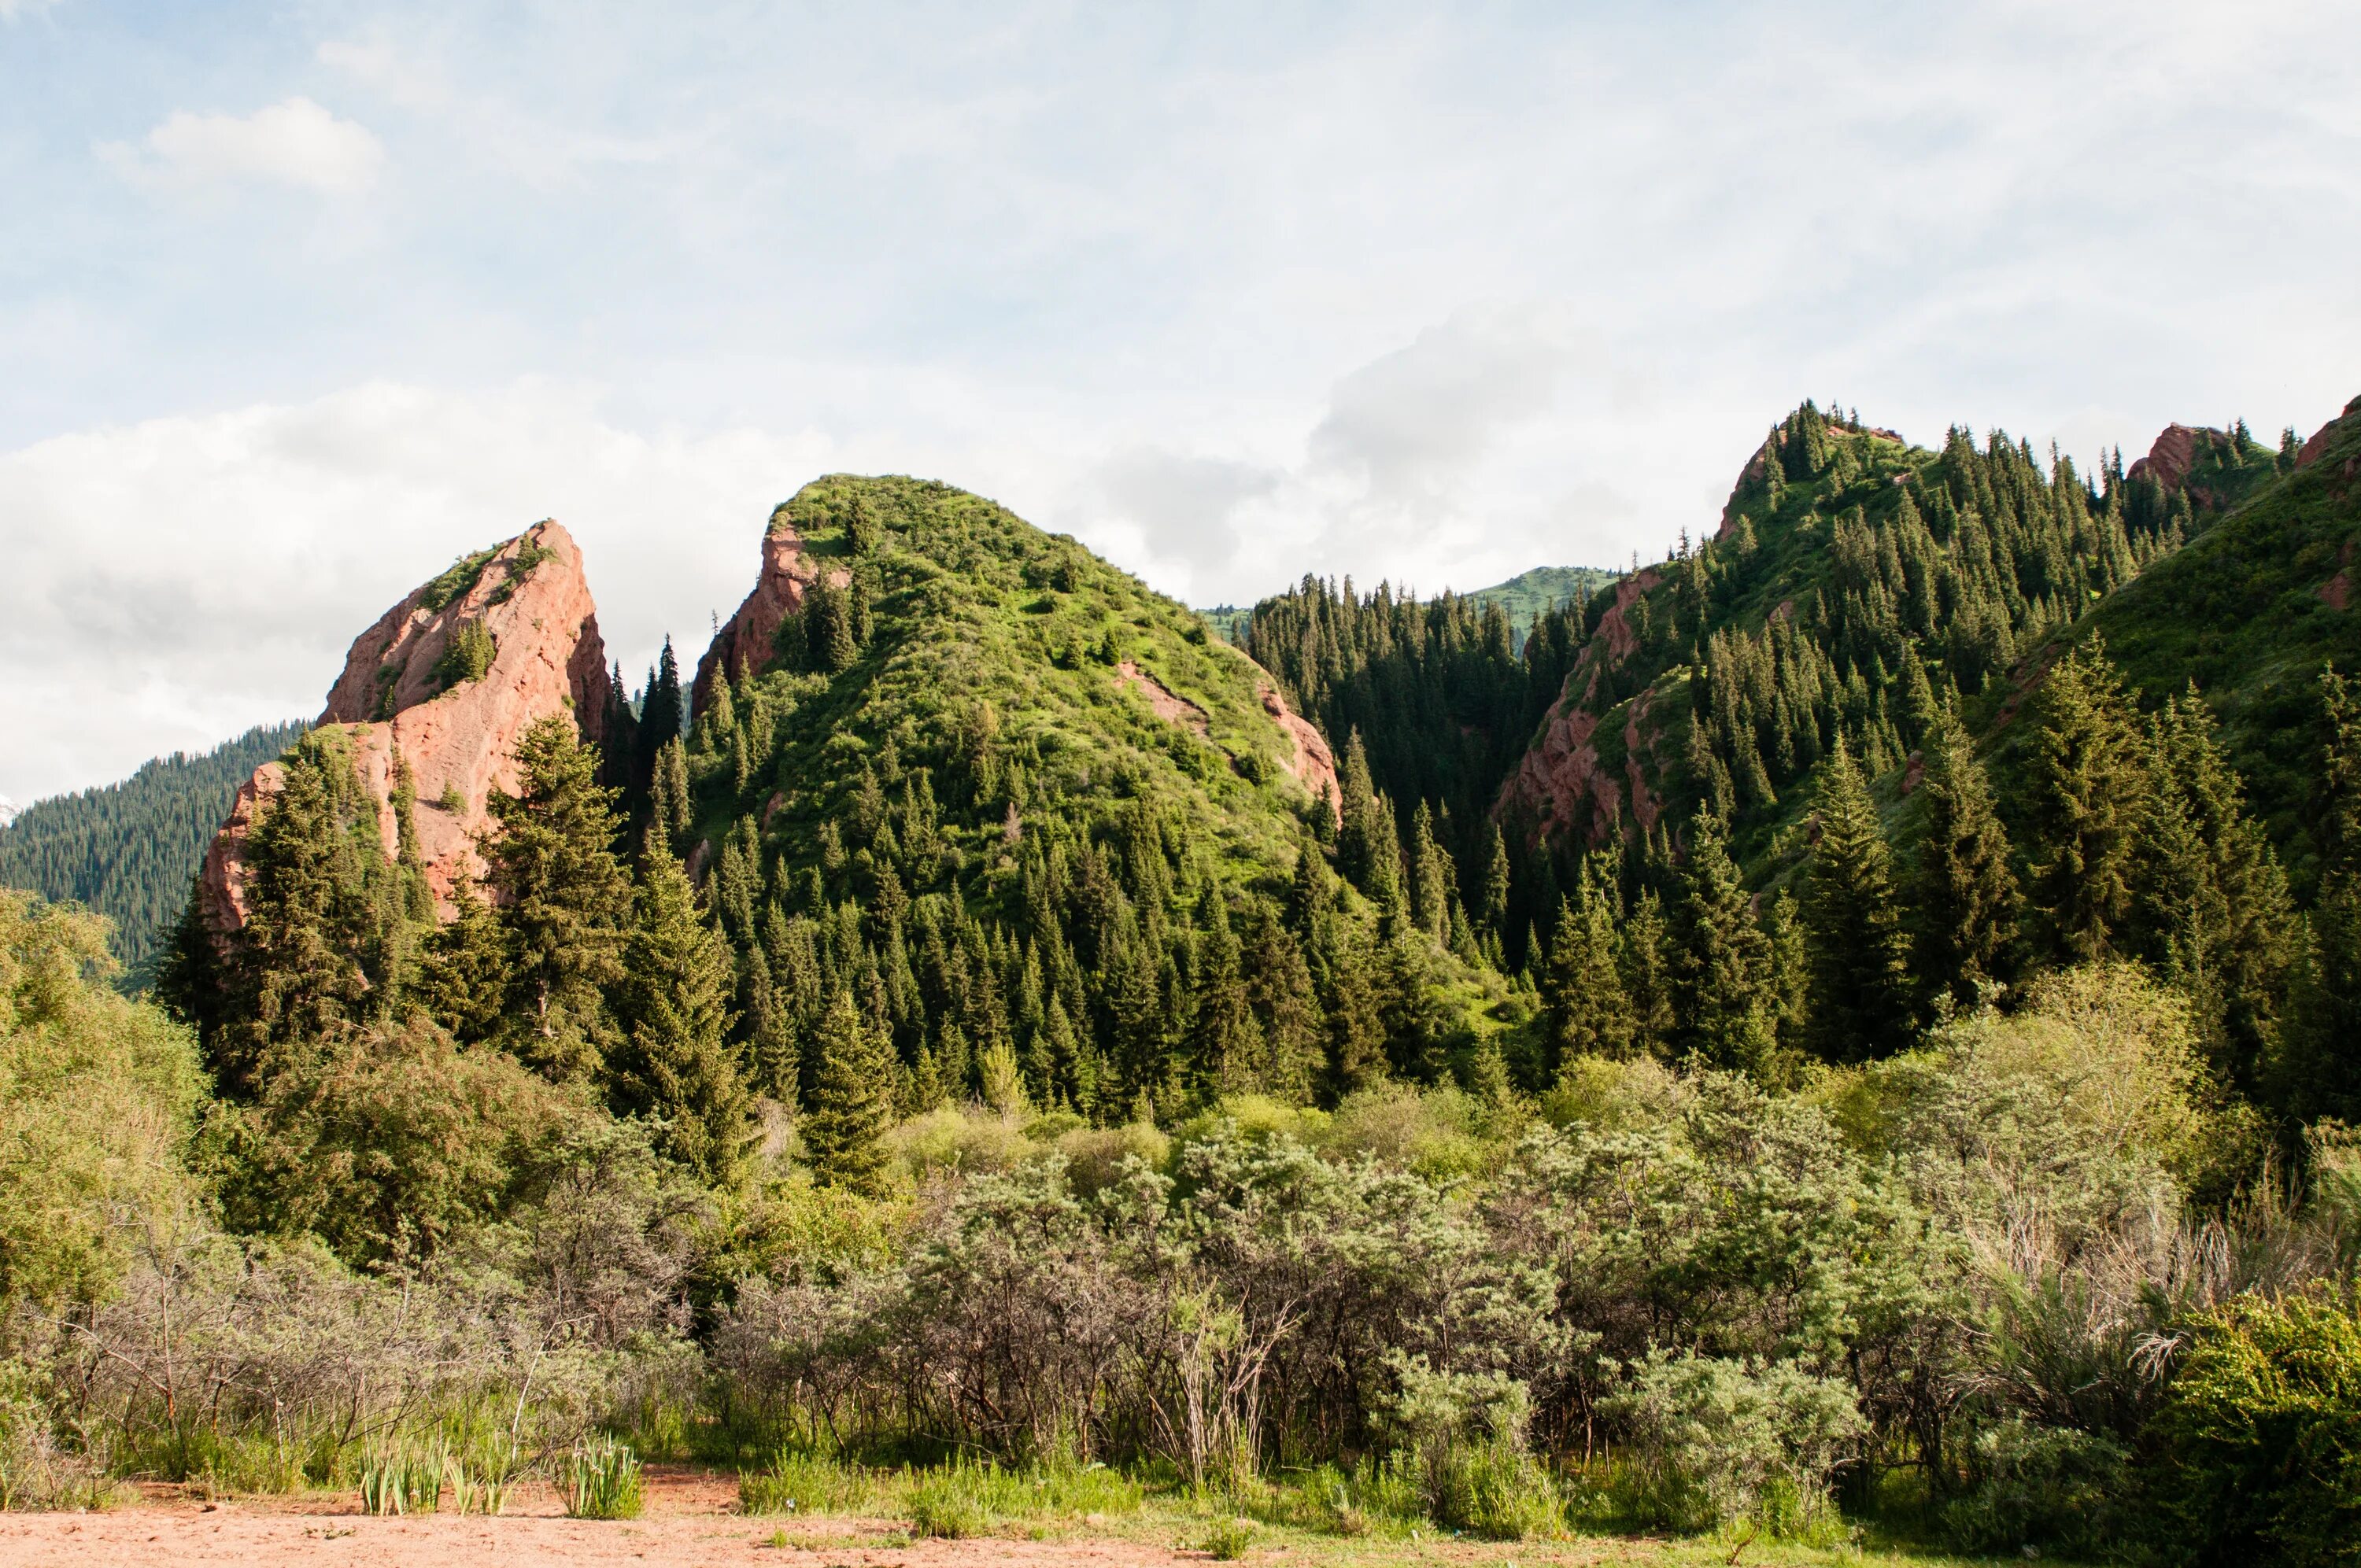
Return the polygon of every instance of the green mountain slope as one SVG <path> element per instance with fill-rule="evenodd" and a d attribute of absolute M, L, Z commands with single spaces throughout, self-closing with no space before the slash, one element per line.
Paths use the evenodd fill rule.
<path fill-rule="evenodd" d="M 1478 607 L 1498 603 L 1514 630 L 1521 638 L 1536 617 L 1597 595 L 1620 574 L 1599 568 L 1574 566 L 1550 567 L 1534 567 L 1501 583 L 1462 595 Z"/>
<path fill-rule="evenodd" d="M 780 630 L 769 668 L 716 691 L 695 719 L 685 759 L 695 826 L 680 837 L 741 960 L 741 1030 L 755 1060 L 796 1061 L 807 1081 L 824 1009 L 838 989 L 851 989 L 895 1042 L 922 1105 L 931 1086 L 990 1088 L 996 1060 L 1020 1073 L 1030 1099 L 1107 1113 L 1243 1086 L 1295 1095 L 1361 1071 L 1356 1053 L 1384 1048 L 1403 1061 L 1471 1047 L 1508 993 L 1496 981 L 1488 992 L 1436 946 L 1405 939 L 1390 971 L 1402 1002 L 1380 1037 L 1329 1029 L 1322 997 L 1367 985 L 1368 909 L 1320 876 L 1295 889 L 1299 848 L 1329 832 L 1330 808 L 1296 775 L 1299 742 L 1265 702 L 1271 680 L 1187 608 L 986 500 L 936 483 L 834 477 L 811 484 L 774 514 L 773 530 L 793 530 L 822 580 Z"/>
<path fill-rule="evenodd" d="M 2199 537 L 2092 609 L 2076 634 L 2100 634 L 2131 682 L 2155 699 L 2194 682 L 2223 723 L 2225 742 L 2246 781 L 2257 810 L 2301 877 L 2311 849 L 2303 813 L 2320 741 L 2315 679 L 2325 663 L 2349 673 L 2361 668 L 2361 608 L 2356 608 L 2356 553 L 2361 553 L 2361 397 L 2316 439 L 2310 460 L 2248 489 L 2250 498 Z"/>
<path fill-rule="evenodd" d="M 1616 828 L 1661 833 L 1706 803 L 1732 814 L 1744 857 L 1789 856 L 1799 801 L 1789 798 L 1840 735 L 1875 776 L 1900 771 L 1946 689 L 1955 692 L 1977 729 L 2004 722 L 2036 652 L 2215 521 L 2218 503 L 2270 492 L 2290 456 L 2243 438 L 2198 432 L 2211 485 L 2166 490 L 2148 472 L 2132 478 L 2113 460 L 2093 485 L 2067 460 L 2037 461 L 2029 444 L 1995 433 L 1982 445 L 1956 428 L 1938 452 L 1823 415 L 1808 403 L 1783 422 L 1741 476 L 1716 538 L 1620 583 L 1613 601 L 1597 604 L 1576 670 L 1502 797 L 1502 807 L 1544 835 L 1602 839 Z"/>
<path fill-rule="evenodd" d="M 29 889 L 49 899 L 80 901 L 114 923 L 113 948 L 137 983 L 144 976 L 170 925 L 178 918 L 204 851 L 226 813 L 236 789 L 260 764 L 280 755 L 304 731 L 304 724 L 291 723 L 257 728 L 203 754 L 176 753 L 151 761 L 121 783 L 36 802 L 0 832 L 0 885 Z"/>

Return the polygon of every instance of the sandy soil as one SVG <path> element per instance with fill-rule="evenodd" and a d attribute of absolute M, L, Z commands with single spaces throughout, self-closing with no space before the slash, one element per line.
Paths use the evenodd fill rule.
<path fill-rule="evenodd" d="M 88 1568 L 101 1564 L 350 1564 L 390 1568 L 522 1568 L 540 1564 L 662 1564 L 668 1568 L 763 1563 L 781 1568 L 947 1568 L 1005 1563 L 1035 1568 L 1163 1568 L 1180 1560 L 1172 1550 L 1120 1540 L 922 1541 L 901 1545 L 891 1523 L 871 1520 L 749 1519 L 735 1515 L 735 1478 L 652 1466 L 642 1519 L 616 1522 L 566 1519 L 555 1494 L 544 1486 L 524 1490 L 498 1519 L 437 1514 L 392 1519 L 366 1517 L 355 1494 L 208 1502 L 170 1487 L 146 1487 L 137 1500 L 101 1514 L 0 1514 L 0 1568 Z M 781 1530 L 789 1539 L 785 1551 L 772 1544 Z"/>

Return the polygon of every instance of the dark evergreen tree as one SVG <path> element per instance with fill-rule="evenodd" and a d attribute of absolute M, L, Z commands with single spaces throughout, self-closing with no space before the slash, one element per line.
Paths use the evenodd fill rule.
<path fill-rule="evenodd" d="M 1947 707 L 1937 715 L 1925 739 L 1924 831 L 1915 861 L 1911 884 L 1912 954 L 1920 993 L 1930 999 L 1948 994 L 1958 1006 L 1975 1006 L 1983 985 L 2002 977 L 2002 956 L 2015 929 L 2020 894 L 2009 861 L 2007 838 L 1996 813 L 1989 783 L 1955 710 Z"/>
<path fill-rule="evenodd" d="M 700 918 L 689 880 L 657 832 L 651 832 L 642 862 L 633 923 L 624 954 L 617 1009 L 622 1035 L 606 1061 L 609 1102 L 620 1113 L 647 1118 L 655 1124 L 658 1147 L 710 1186 L 735 1179 L 752 1139 L 750 1096 L 725 1037 L 733 1021 L 727 1001 L 735 981 L 729 949 L 710 925 Z"/>
<path fill-rule="evenodd" d="M 1876 806 L 1860 771 L 1841 740 L 1823 771 L 1817 812 L 1818 837 L 1810 856 L 1802 906 L 1803 932 L 1811 973 L 1806 1042 L 1822 1060 L 1849 1063 L 1888 1055 L 1908 1044 L 1913 1021 L 1900 903 L 1894 890 L 1890 851 Z"/>
<path fill-rule="evenodd" d="M 1691 823 L 1688 861 L 1681 883 L 1681 900 L 1674 924 L 1677 946 L 1673 970 L 1675 1050 L 1682 1058 L 1699 1065 L 1745 1071 L 1768 1080 L 1777 1076 L 1773 955 L 1727 847 L 1723 825 L 1702 815 Z"/>
<path fill-rule="evenodd" d="M 621 977 L 620 953 L 630 918 L 631 882 L 614 849 L 620 826 L 613 806 L 614 792 L 598 784 L 596 751 L 581 745 L 569 719 L 553 715 L 531 725 L 517 746 L 520 794 L 492 793 L 488 805 L 500 830 L 484 845 L 506 957 L 509 989 L 506 1043 L 523 1058 L 555 1080 L 595 1076 L 616 1036 L 606 993 Z"/>
<path fill-rule="evenodd" d="M 2280 1099 L 2306 1120 L 2324 1116 L 2361 1124 L 2361 699 L 2356 698 L 2347 677 L 2331 669 L 2319 678 L 2325 740 L 2311 811 L 2319 864 L 2319 891 L 2301 962 L 2295 974 L 2279 1086 Z"/>
<path fill-rule="evenodd" d="M 817 1044 L 817 1065 L 799 1130 L 807 1158 L 819 1184 L 873 1193 L 881 1189 L 887 1160 L 883 1140 L 893 1113 L 891 1058 L 884 1042 L 864 1017 L 849 989 L 840 989 L 820 1023 Z"/>
<path fill-rule="evenodd" d="M 1637 1031 L 1631 1001 L 1618 967 L 1613 912 L 1605 893 L 1592 878 L 1585 877 L 1576 898 L 1562 905 L 1542 987 L 1546 1034 L 1543 1048 L 1546 1068 L 1554 1074 L 1574 1059 L 1587 1055 L 1620 1058 L 1631 1054 Z"/>
<path fill-rule="evenodd" d="M 2087 961 L 2114 954 L 2132 909 L 2135 842 L 2141 801 L 2148 786 L 2139 738 L 2128 699 L 2101 645 L 2076 648 L 2052 669 L 2038 700 L 2028 780 L 2032 895 L 2044 950 L 2058 962 Z"/>

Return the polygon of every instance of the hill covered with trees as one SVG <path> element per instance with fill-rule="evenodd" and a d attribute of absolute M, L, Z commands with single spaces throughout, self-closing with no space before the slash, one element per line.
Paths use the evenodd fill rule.
<path fill-rule="evenodd" d="M 741 1466 L 746 1503 L 884 1486 L 873 1465 L 960 1455 L 921 1482 L 980 1518 L 1056 1506 L 1097 1461 L 1256 1518 L 1336 1534 L 1667 1530 L 1847 1551 L 1858 1528 L 1888 1545 L 2190 1563 L 2336 1562 L 2355 1535 L 2361 1001 L 2361 715 L 2342 593 L 2361 419 L 2299 445 L 2187 429 L 2089 477 L 1998 433 L 1927 449 L 1806 403 L 1772 431 L 1708 539 L 1514 623 L 1500 601 L 1305 581 L 1255 608 L 1245 650 L 1079 546 L 947 485 L 831 476 L 773 512 L 757 587 L 685 693 L 671 659 L 586 742 L 578 702 L 553 696 L 512 735 L 439 912 L 391 715 L 323 727 L 288 751 L 240 828 L 239 921 L 182 920 L 156 1009 L 104 996 L 88 919 L 14 896 L 0 909 L 0 1052 L 9 1080 L 0 1267 L 22 1388 L 5 1461 L 62 1498 L 117 1474 L 352 1478 L 434 1432 L 476 1467 L 576 1464 L 588 1431 Z M 198 1414 L 156 1390 L 199 1365 L 221 1394 Z"/>
<path fill-rule="evenodd" d="M 204 753 L 173 753 L 148 762 L 122 783 L 35 802 L 0 829 L 0 885 L 29 890 L 49 900 L 82 903 L 110 921 L 112 950 L 136 983 L 144 980 L 185 902 L 198 863 L 225 815 L 235 791 L 258 766 L 287 750 L 304 726 L 292 722 L 254 729 Z"/>

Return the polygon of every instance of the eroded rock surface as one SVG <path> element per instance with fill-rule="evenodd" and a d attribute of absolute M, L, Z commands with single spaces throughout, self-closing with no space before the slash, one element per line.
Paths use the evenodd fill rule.
<path fill-rule="evenodd" d="M 491 550 L 469 557 L 405 597 L 356 640 L 318 722 L 346 728 L 360 780 L 379 806 L 380 834 L 389 861 L 397 853 L 396 758 L 407 761 L 419 797 L 413 816 L 429 884 L 446 916 L 457 885 L 482 873 L 474 841 L 488 825 L 487 804 L 492 790 L 516 790 L 515 746 L 531 724 L 553 714 L 566 714 L 588 741 L 600 742 L 612 693 L 606 656 L 578 548 L 562 525 L 547 521 Z M 233 931 L 244 922 L 244 846 L 263 805 L 279 787 L 282 770 L 271 762 L 241 787 L 230 816 L 208 853 L 199 884 L 204 916 L 215 931 Z"/>

